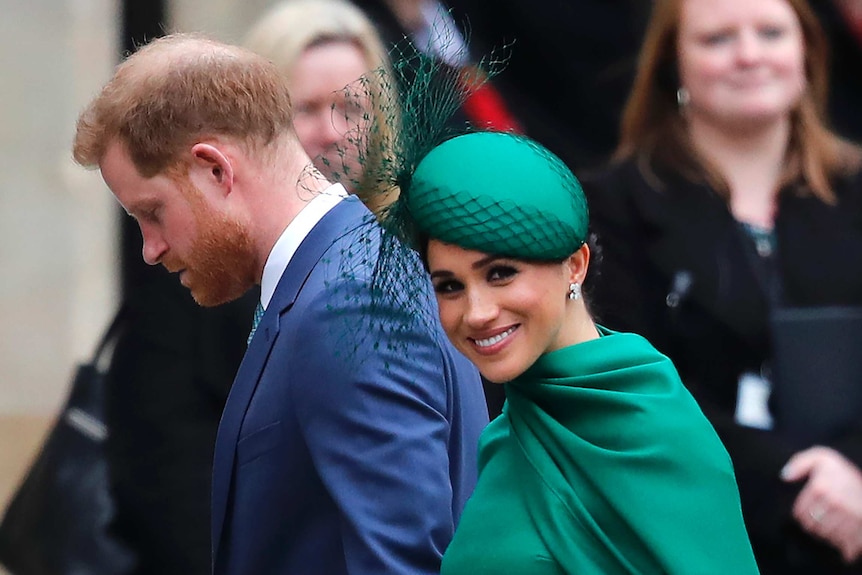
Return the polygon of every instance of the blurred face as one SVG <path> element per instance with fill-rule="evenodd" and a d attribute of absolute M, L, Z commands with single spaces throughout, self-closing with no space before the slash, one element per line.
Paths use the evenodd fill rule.
<path fill-rule="evenodd" d="M 534 263 L 495 256 L 462 248 L 431 239 L 428 246 L 427 259 L 438 303 L 441 322 L 450 340 L 479 370 L 490 381 L 504 383 L 520 375 L 544 353 L 576 343 L 571 324 L 567 319 L 567 296 L 571 275 L 568 263 Z"/>
<path fill-rule="evenodd" d="M 351 133 L 357 133 L 363 113 L 369 108 L 355 91 L 360 89 L 357 84 L 345 92 L 345 87 L 355 82 L 369 71 L 369 66 L 360 50 L 354 43 L 346 41 L 331 41 L 310 47 L 301 54 L 289 75 L 289 81 L 294 109 L 294 126 L 300 142 L 305 150 L 314 161 L 315 166 L 327 177 L 333 172 L 346 173 L 348 181 L 338 178 L 349 189 L 353 189 L 350 180 L 358 181 L 361 176 L 361 167 L 357 160 L 356 143 L 350 141 Z M 343 157 L 346 149 L 347 157 Z"/>
<path fill-rule="evenodd" d="M 681 84 L 690 92 L 689 117 L 723 125 L 744 127 L 787 118 L 800 100 L 805 89 L 804 39 L 798 18 L 786 0 L 683 0 L 679 34 L 678 55 Z"/>
<path fill-rule="evenodd" d="M 126 211 L 137 220 L 143 236 L 143 259 L 150 265 L 163 264 L 171 273 L 178 273 L 180 282 L 190 290 L 195 300 L 202 306 L 214 306 L 236 299 L 255 284 L 255 261 L 249 232 L 241 223 L 219 213 L 209 205 L 205 195 L 187 180 L 181 182 L 162 174 L 147 179 L 141 176 L 122 146 L 115 143 L 109 149 L 100 166 L 104 180 Z"/>

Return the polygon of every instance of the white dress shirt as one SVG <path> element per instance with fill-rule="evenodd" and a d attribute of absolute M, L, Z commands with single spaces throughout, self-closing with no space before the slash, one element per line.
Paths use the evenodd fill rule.
<path fill-rule="evenodd" d="M 287 266 L 301 243 L 319 221 L 348 194 L 342 184 L 334 184 L 314 197 L 296 216 L 288 225 L 274 245 L 266 261 L 261 282 L 261 305 L 266 309 Z"/>

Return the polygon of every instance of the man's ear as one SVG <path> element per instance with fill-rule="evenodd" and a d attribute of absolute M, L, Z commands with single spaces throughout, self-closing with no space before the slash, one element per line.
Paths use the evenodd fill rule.
<path fill-rule="evenodd" d="M 234 179 L 233 167 L 230 160 L 218 146 L 207 143 L 197 143 L 191 149 L 191 164 L 189 168 L 189 177 L 192 183 L 203 191 L 214 189 L 220 190 L 222 194 L 227 195 L 232 191 Z"/>
<path fill-rule="evenodd" d="M 588 270 L 590 258 L 590 250 L 588 244 L 584 243 L 579 249 L 570 256 L 567 261 L 570 275 L 569 279 L 570 283 L 574 283 L 583 284 Z"/>

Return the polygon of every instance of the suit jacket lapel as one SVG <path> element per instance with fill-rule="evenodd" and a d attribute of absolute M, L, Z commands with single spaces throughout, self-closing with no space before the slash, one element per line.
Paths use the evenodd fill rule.
<path fill-rule="evenodd" d="M 338 238 L 361 225 L 372 222 L 374 218 L 354 196 L 341 201 L 320 220 L 301 243 L 282 276 L 254 337 L 242 361 L 232 387 L 222 416 L 217 435 L 213 468 L 212 507 L 212 545 L 214 560 L 221 542 L 232 482 L 237 442 L 245 415 L 279 330 L 282 317 L 293 305 L 302 287 L 323 254 Z"/>

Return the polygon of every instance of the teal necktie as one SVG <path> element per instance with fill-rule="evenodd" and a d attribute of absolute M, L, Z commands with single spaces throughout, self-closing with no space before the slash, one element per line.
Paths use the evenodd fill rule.
<path fill-rule="evenodd" d="M 247 340 L 247 344 L 250 345 L 256 330 L 263 316 L 265 311 L 261 303 L 259 301 L 254 313 L 253 322 L 251 330 Z"/>

